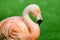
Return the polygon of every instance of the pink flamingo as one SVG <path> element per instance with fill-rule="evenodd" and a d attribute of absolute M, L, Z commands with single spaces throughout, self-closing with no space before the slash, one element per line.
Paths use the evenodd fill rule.
<path fill-rule="evenodd" d="M 37 40 L 37 39 L 40 34 L 40 29 L 38 24 L 40 24 L 42 21 L 41 12 L 39 8 L 36 4 L 33 4 L 29 5 L 25 8 L 23 12 L 23 16 L 22 17 L 18 16 L 11 17 L 4 20 L 0 23 L 0 38 L 1 40 L 2 36 L 7 40 Z M 36 16 L 37 22 L 37 23 L 33 22 L 29 17 L 29 15 L 28 17 L 29 11 L 35 18 Z"/>

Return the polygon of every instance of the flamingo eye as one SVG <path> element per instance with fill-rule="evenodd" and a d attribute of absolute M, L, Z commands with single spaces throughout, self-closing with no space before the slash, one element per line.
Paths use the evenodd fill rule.
<path fill-rule="evenodd" d="M 38 12 L 39 12 L 39 10 L 35 10 Z"/>
<path fill-rule="evenodd" d="M 39 10 L 36 9 L 36 12 L 35 12 L 37 16 L 39 14 Z"/>
<path fill-rule="evenodd" d="M 39 13 L 39 10 L 36 9 L 36 13 Z"/>

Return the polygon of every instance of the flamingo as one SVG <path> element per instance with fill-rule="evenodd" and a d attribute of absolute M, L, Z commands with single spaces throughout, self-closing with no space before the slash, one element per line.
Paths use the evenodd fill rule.
<path fill-rule="evenodd" d="M 40 34 L 40 30 L 39 25 L 41 24 L 42 20 L 41 12 L 39 6 L 35 4 L 31 4 L 29 5 L 25 8 L 23 12 L 22 17 L 18 16 L 15 16 L 7 18 L 1 21 L 0 26 L 0 38 L 1 40 L 3 36 L 4 38 L 2 39 L 9 40 L 37 40 L 37 38 L 38 38 Z M 31 13 L 37 20 L 37 22 L 33 22 L 30 18 L 28 14 Z"/>

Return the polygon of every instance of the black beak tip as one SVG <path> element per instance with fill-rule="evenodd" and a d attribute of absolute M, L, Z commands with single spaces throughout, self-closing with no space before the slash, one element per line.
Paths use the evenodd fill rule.
<path fill-rule="evenodd" d="M 40 25 L 42 22 L 41 18 L 40 20 L 39 20 L 36 22 Z"/>

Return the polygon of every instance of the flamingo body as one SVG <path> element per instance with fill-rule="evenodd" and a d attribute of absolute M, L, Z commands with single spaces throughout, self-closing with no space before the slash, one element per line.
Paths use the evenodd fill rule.
<path fill-rule="evenodd" d="M 23 12 L 23 16 L 22 17 L 18 16 L 11 17 L 7 18 L 2 21 L 1 20 L 0 27 L 0 36 L 4 35 L 6 38 L 4 39 L 9 40 L 35 40 L 39 37 L 40 31 L 39 25 L 31 20 L 28 15 L 29 12 L 32 12 L 32 16 L 33 14 L 38 20 L 41 19 L 41 16 L 39 16 L 40 11 L 38 6 L 34 4 L 32 5 L 27 6 Z M 0 38 L 1 40 L 1 36 Z M 34 13 L 34 11 L 35 11 L 35 12 Z"/>

